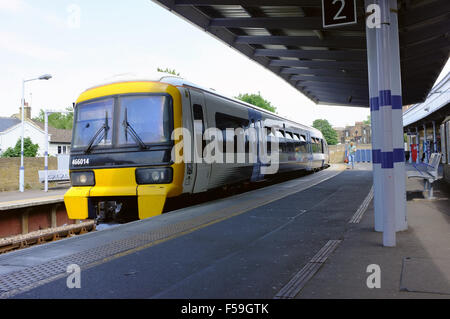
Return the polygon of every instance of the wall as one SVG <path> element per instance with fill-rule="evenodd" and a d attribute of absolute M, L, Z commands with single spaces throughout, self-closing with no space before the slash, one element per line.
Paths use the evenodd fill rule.
<path fill-rule="evenodd" d="M 0 158 L 0 191 L 17 190 L 19 189 L 19 179 L 20 157 L 18 158 Z M 44 158 L 24 158 L 25 176 L 25 189 L 43 189 L 43 184 L 39 183 L 38 172 L 40 170 L 44 170 Z M 57 157 L 49 157 L 48 160 L 49 166 L 49 170 L 57 170 Z"/>
<path fill-rule="evenodd" d="M 342 144 L 338 145 L 329 145 L 330 162 L 333 163 L 342 163 L 344 162 L 345 154 L 345 144 Z M 369 149 L 373 148 L 371 144 L 358 144 L 356 145 L 357 149 Z"/>

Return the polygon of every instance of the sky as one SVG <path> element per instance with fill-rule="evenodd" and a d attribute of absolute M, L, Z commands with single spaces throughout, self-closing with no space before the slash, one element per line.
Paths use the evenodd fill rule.
<path fill-rule="evenodd" d="M 107 1 L 39 0 L 0 0 L 0 116 L 9 116 L 19 112 L 22 89 L 22 80 L 36 78 L 43 74 L 50 74 L 54 77 L 48 81 L 34 81 L 26 83 L 25 97 L 32 107 L 32 117 L 37 116 L 40 109 L 63 110 L 71 105 L 85 89 L 114 75 L 126 73 L 153 74 L 158 67 L 176 69 L 185 79 L 229 96 L 236 96 L 241 93 L 259 93 L 277 107 L 278 114 L 310 126 L 315 119 L 326 119 L 334 126 L 353 125 L 355 121 L 365 120 L 369 114 L 369 108 L 357 108 L 317 105 L 276 75 L 195 26 L 149 0 Z M 438 80 L 450 69 L 448 62 Z"/>

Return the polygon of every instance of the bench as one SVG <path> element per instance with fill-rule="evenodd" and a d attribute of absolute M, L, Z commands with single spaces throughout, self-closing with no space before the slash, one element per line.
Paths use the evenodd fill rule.
<path fill-rule="evenodd" d="M 48 182 L 60 182 L 58 183 L 65 182 L 63 183 L 71 181 L 70 180 L 69 170 L 48 170 Z M 40 184 L 45 182 L 45 171 L 38 171 L 39 179 Z"/>
<path fill-rule="evenodd" d="M 423 163 L 418 165 L 426 166 L 422 169 L 419 169 L 415 164 L 413 165 L 416 171 L 411 171 L 407 172 L 407 178 L 418 178 L 424 180 L 424 191 L 428 191 L 428 199 L 434 199 L 433 192 L 432 183 L 439 179 L 438 172 L 438 168 L 440 163 L 441 155 L 440 153 L 434 153 L 430 155 L 429 164 Z"/>

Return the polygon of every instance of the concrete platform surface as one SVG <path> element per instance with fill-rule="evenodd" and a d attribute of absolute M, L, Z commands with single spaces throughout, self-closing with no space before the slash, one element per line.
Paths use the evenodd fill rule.
<path fill-rule="evenodd" d="M 292 210 L 292 202 L 278 213 L 277 205 L 280 199 L 299 194 L 306 196 L 308 205 L 312 205 L 317 199 L 310 193 L 315 186 L 322 185 L 324 181 L 333 181 L 335 176 L 342 172 L 342 167 L 337 166 L 324 171 L 286 182 L 259 189 L 231 197 L 175 211 L 150 219 L 131 223 L 109 229 L 22 250 L 0 256 L 0 297 L 12 296 L 23 290 L 33 289 L 31 293 L 50 280 L 49 285 L 59 282 L 53 280 L 67 276 L 66 268 L 69 264 L 76 263 L 86 269 L 82 272 L 88 276 L 88 271 L 94 271 L 94 277 L 101 278 L 107 274 L 102 270 L 99 276 L 95 274 L 97 267 L 109 266 L 113 262 L 119 259 L 125 261 L 125 268 L 132 264 L 127 260 L 148 251 L 152 254 L 156 254 L 141 265 L 145 267 L 148 262 L 156 263 L 158 271 L 150 271 L 154 275 L 158 275 L 155 279 L 164 278 L 169 275 L 175 279 L 192 271 L 192 265 L 198 263 L 209 264 L 218 256 L 228 253 L 248 244 L 248 240 L 262 236 L 285 224 L 289 225 L 297 215 L 303 214 L 305 210 L 301 208 Z M 254 216 L 249 213 L 261 206 L 270 206 L 268 211 L 259 216 Z M 332 194 L 336 193 L 335 181 L 323 192 Z M 187 241 L 190 236 L 195 238 L 199 236 L 211 237 L 201 240 Z M 178 265 L 167 275 L 167 268 L 173 267 L 172 262 Z M 139 296 L 132 294 L 126 294 L 124 289 L 124 293 L 116 297 Z M 149 274 L 143 269 L 138 272 L 145 277 Z M 58 298 L 65 295 L 55 291 L 54 297 Z M 175 272 L 180 266 L 183 270 L 179 275 Z M 114 276 L 115 264 L 109 274 Z M 169 262 L 163 258 L 176 258 Z M 45 298 L 45 294 L 37 292 L 39 296 Z M 73 293 L 73 290 L 64 289 L 65 292 Z M 153 283 L 148 287 L 158 288 Z M 164 254 L 157 253 L 162 249 Z M 202 257 L 196 254 L 207 254 Z M 92 280 L 86 279 L 86 284 Z M 102 294 L 98 291 L 93 294 Z M 299 251 L 308 252 L 304 249 Z"/>
<path fill-rule="evenodd" d="M 38 205 L 53 204 L 51 203 L 63 202 L 63 197 L 69 188 L 65 187 L 50 189 L 47 193 L 42 190 L 26 190 L 22 193 L 18 191 L 0 192 L 0 211 L 5 210 L 27 207 Z"/>
<path fill-rule="evenodd" d="M 396 233 L 397 243 L 395 248 L 382 247 L 382 233 L 374 232 L 374 215 L 373 204 L 369 205 L 368 209 L 360 223 L 348 229 L 343 238 L 342 244 L 337 248 L 333 255 L 317 274 L 304 288 L 296 298 L 443 298 L 450 299 L 450 186 L 442 181 L 434 182 L 436 200 L 425 200 L 423 196 L 416 196 L 423 192 L 423 185 L 419 180 L 411 179 L 407 182 L 407 215 L 409 227 L 406 231 Z M 367 281 L 373 270 L 367 271 L 368 265 L 378 265 L 380 269 L 381 288 L 368 288 Z"/>
<path fill-rule="evenodd" d="M 397 234 L 397 248 L 382 248 L 382 234 L 373 232 L 372 173 L 370 164 L 358 164 L 354 170 L 339 166 L 311 175 L 230 197 L 178 210 L 150 219 L 136 222 L 0 256 L 0 298 L 206 298 L 428 298 L 449 298 L 450 269 L 448 269 L 450 252 L 449 239 L 450 234 L 448 190 L 444 184 L 435 185 L 438 200 L 428 201 L 412 196 L 408 202 L 409 230 Z M 80 288 L 69 288 L 67 268 L 71 263 L 80 266 Z M 422 183 L 408 180 L 408 193 L 423 191 Z M 368 288 L 374 284 L 373 270 L 374 264 L 380 271 L 380 288 Z"/>

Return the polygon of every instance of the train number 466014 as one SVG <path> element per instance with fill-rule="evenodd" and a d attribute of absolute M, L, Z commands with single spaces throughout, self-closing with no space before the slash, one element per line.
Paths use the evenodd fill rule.
<path fill-rule="evenodd" d="M 78 159 L 73 159 L 72 161 L 72 165 L 74 166 L 85 165 L 89 165 L 89 158 L 76 158 Z"/>

